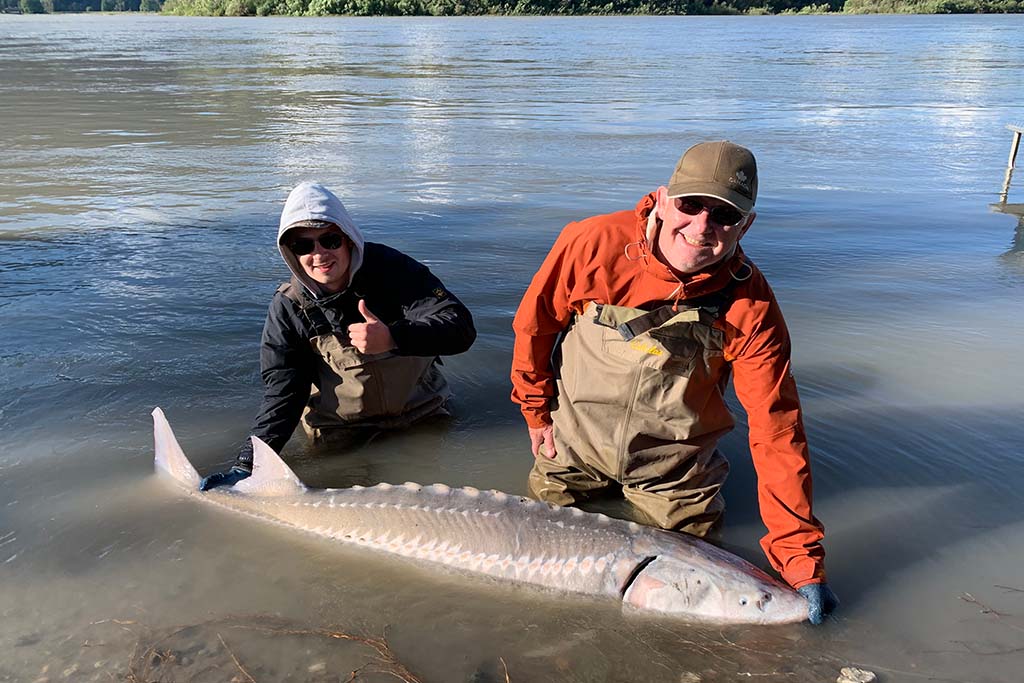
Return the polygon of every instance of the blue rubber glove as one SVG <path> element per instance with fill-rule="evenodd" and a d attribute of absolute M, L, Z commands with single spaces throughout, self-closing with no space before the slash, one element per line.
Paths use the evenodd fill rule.
<path fill-rule="evenodd" d="M 811 624 L 818 625 L 839 605 L 838 599 L 826 583 L 815 583 L 802 586 L 798 591 L 808 602 L 808 619 Z"/>
<path fill-rule="evenodd" d="M 199 486 L 199 491 L 205 491 L 220 486 L 231 486 L 251 475 L 253 466 L 253 453 L 251 440 L 247 439 L 241 447 L 233 465 L 228 470 L 214 473 L 202 479 Z"/>

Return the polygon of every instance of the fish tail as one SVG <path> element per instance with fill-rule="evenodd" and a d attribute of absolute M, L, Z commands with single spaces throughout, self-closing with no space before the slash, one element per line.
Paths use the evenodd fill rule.
<path fill-rule="evenodd" d="M 167 475 L 190 490 L 199 490 L 200 476 L 183 452 L 162 410 L 158 407 L 153 410 L 152 415 L 154 420 L 155 468 L 157 472 Z"/>

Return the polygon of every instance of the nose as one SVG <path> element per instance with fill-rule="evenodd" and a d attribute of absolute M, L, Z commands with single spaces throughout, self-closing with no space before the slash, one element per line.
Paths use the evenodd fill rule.
<path fill-rule="evenodd" d="M 709 211 L 707 207 L 702 207 L 700 212 L 692 216 L 690 223 L 703 232 L 709 229 L 711 221 Z"/>

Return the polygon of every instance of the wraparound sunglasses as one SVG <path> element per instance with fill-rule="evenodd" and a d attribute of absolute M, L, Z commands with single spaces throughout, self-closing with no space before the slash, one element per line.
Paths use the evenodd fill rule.
<path fill-rule="evenodd" d="M 345 244 L 346 239 L 343 234 L 336 232 L 327 232 L 315 239 L 311 238 L 296 238 L 287 242 L 286 245 L 292 253 L 298 256 L 310 254 L 315 250 L 315 244 L 319 243 L 321 247 L 327 250 L 334 250 L 339 248 Z"/>
<path fill-rule="evenodd" d="M 739 223 L 747 216 L 734 207 L 725 205 L 710 207 L 696 197 L 678 197 L 674 199 L 676 208 L 687 215 L 696 216 L 706 209 L 711 220 L 720 226 L 731 226 Z"/>

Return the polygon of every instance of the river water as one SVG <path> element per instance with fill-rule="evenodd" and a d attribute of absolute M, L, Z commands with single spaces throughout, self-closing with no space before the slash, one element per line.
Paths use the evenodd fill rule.
<path fill-rule="evenodd" d="M 386 635 L 396 658 L 426 682 L 534 681 L 830 681 L 848 664 L 872 670 L 884 681 L 1020 681 L 1024 654 L 1024 466 L 1023 457 L 1024 222 L 988 206 L 997 201 L 1011 138 L 1004 125 L 1024 120 L 1024 22 L 1021 17 L 828 17 L 353 19 L 228 19 L 67 15 L 0 19 L 0 681 L 66 680 L 339 681 L 377 655 L 371 647 L 324 634 Z M 681 151 L 692 142 L 724 136 L 754 148 L 761 168 L 759 218 L 743 243 L 773 284 L 789 321 L 814 462 L 816 513 L 827 525 L 828 572 L 843 606 L 825 626 L 716 629 L 623 615 L 615 605 L 567 598 L 440 573 L 279 530 L 183 499 L 152 477 L 151 409 L 163 407 L 189 456 L 206 472 L 231 458 L 259 402 L 258 343 L 267 302 L 286 272 L 274 246 L 277 216 L 290 186 L 317 178 L 340 193 L 369 239 L 389 243 L 426 263 L 473 309 L 480 335 L 473 349 L 445 363 L 458 400 L 453 423 L 380 438 L 353 452 L 324 452 L 295 437 L 284 453 L 302 479 L 315 486 L 436 481 L 523 493 L 530 459 L 525 429 L 509 397 L 510 321 L 524 287 L 565 221 L 627 207 L 666 180 Z M 763 565 L 752 472 L 742 423 L 724 445 L 733 465 L 723 543 L 734 552 Z M 1009 202 L 1024 202 L 1024 178 L 1016 179 Z M 364 668 L 358 680 L 396 680 Z"/>

